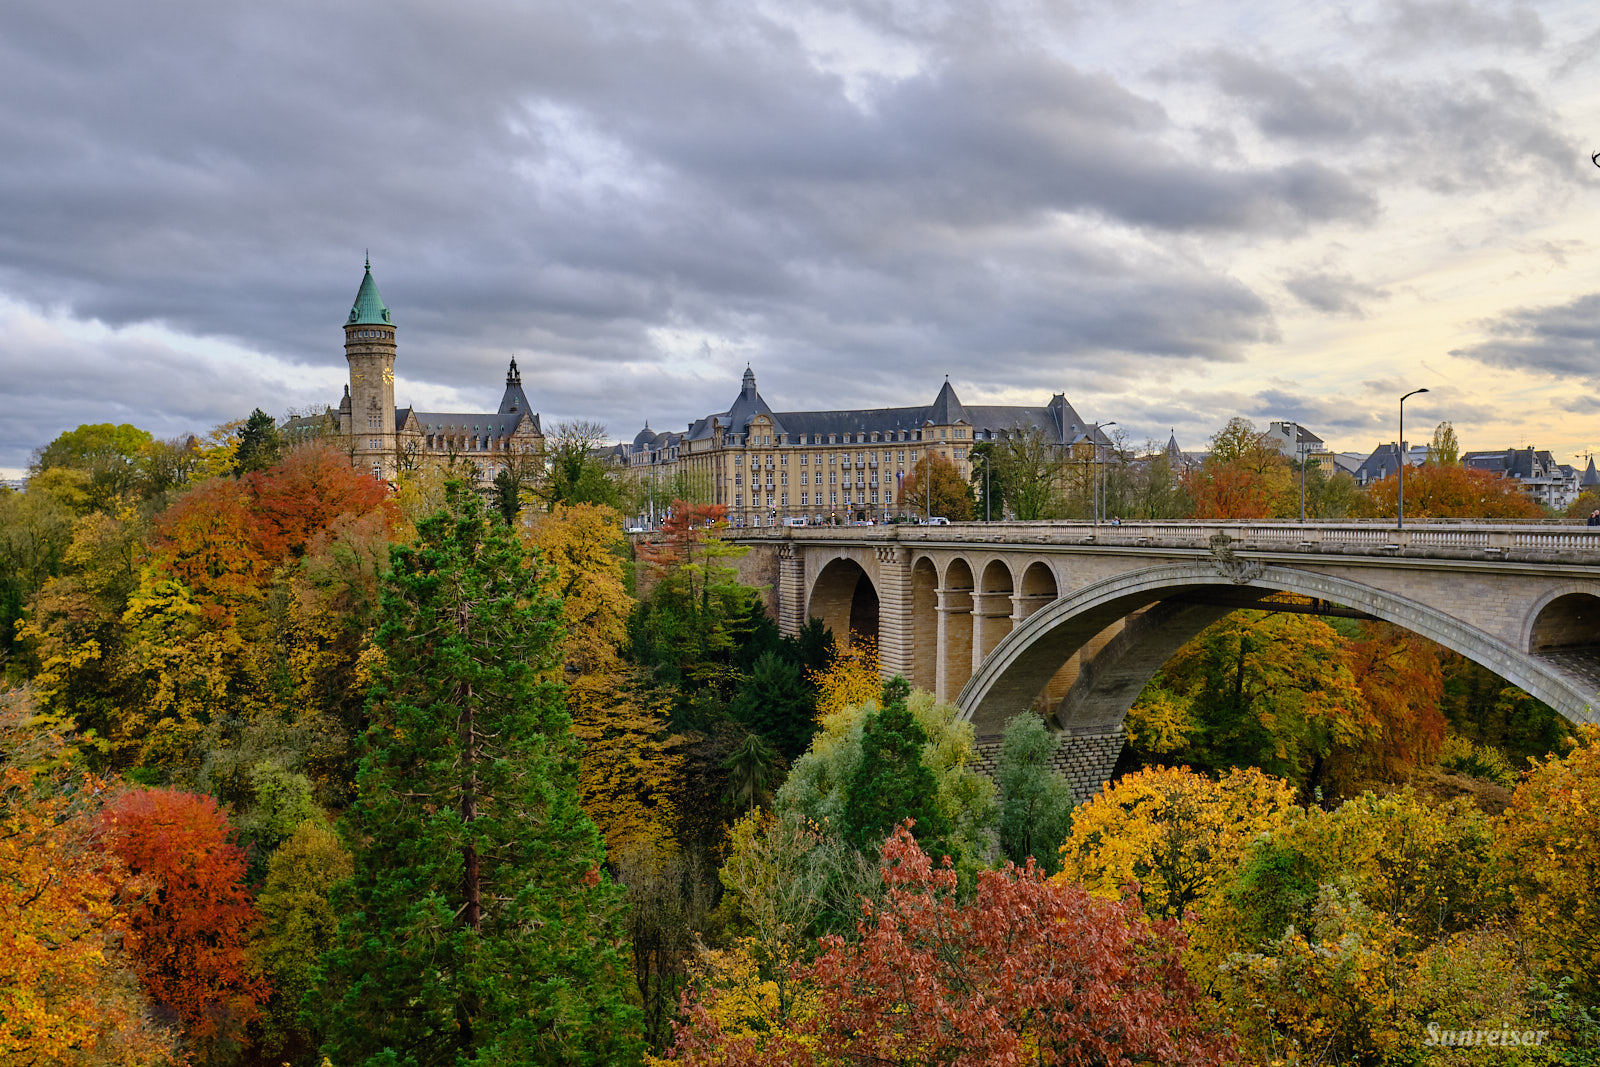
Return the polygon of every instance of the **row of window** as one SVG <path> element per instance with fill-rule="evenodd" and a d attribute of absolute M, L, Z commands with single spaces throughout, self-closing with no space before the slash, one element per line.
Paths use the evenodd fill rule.
<path fill-rule="evenodd" d="M 379 338 L 393 340 L 393 335 L 392 331 L 378 330 L 356 330 L 350 335 L 357 338 Z"/>
<path fill-rule="evenodd" d="M 869 491 L 859 491 L 853 494 L 848 490 L 842 491 L 842 502 L 840 491 L 828 491 L 826 503 L 823 492 L 819 491 L 814 493 L 802 492 L 798 494 L 800 507 L 832 505 L 860 505 L 880 503 L 880 492 L 877 488 Z M 765 498 L 765 507 L 789 507 L 789 493 L 766 493 Z M 750 497 L 750 507 L 762 507 L 762 494 L 753 492 Z M 734 508 L 744 508 L 744 495 L 737 492 L 734 496 Z M 884 488 L 881 503 L 886 505 L 893 502 L 892 492 Z"/>
<path fill-rule="evenodd" d="M 826 442 L 821 434 L 797 435 L 794 444 L 803 446 L 807 445 L 893 442 L 919 441 L 923 439 L 923 430 L 900 430 L 896 431 L 876 431 L 826 435 Z M 752 433 L 745 436 L 745 447 L 772 447 L 790 444 L 787 438 L 791 435 L 777 434 Z M 958 427 L 953 429 L 941 428 L 938 433 L 940 439 L 947 439 L 947 435 L 952 435 L 956 439 L 965 439 L 968 433 L 965 428 Z M 739 435 L 729 435 L 726 440 L 732 446 L 740 443 Z"/>

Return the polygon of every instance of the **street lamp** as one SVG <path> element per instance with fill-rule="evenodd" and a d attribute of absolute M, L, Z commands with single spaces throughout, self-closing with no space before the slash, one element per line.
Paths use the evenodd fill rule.
<path fill-rule="evenodd" d="M 1306 518 L 1306 478 L 1305 447 L 1300 425 L 1296 421 L 1295 428 L 1297 451 L 1299 456 L 1300 470 L 1300 508 L 1299 521 L 1303 524 Z"/>
<path fill-rule="evenodd" d="M 1404 488 L 1404 475 L 1407 459 L 1405 453 L 1404 430 L 1404 401 L 1411 396 L 1430 391 L 1424 387 L 1409 392 L 1401 397 L 1399 403 L 1399 439 L 1397 443 L 1397 451 L 1399 462 L 1397 493 L 1397 530 L 1403 528 Z"/>
<path fill-rule="evenodd" d="M 1091 497 L 1092 521 L 1093 527 L 1097 529 L 1100 517 L 1100 484 L 1098 466 L 1098 457 L 1099 449 L 1098 440 L 1102 426 L 1108 427 L 1118 425 L 1114 420 L 1103 424 L 1094 422 L 1091 438 L 1092 457 L 1091 468 L 1092 493 Z"/>

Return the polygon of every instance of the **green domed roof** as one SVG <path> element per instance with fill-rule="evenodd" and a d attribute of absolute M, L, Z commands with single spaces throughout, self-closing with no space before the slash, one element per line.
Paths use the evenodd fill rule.
<path fill-rule="evenodd" d="M 347 321 L 347 325 L 368 324 L 392 324 L 389 310 L 384 303 L 371 275 L 369 258 L 366 264 L 366 271 Z"/>

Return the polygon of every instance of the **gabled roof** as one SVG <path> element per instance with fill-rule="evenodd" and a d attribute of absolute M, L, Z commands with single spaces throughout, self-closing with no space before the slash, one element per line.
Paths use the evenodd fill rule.
<path fill-rule="evenodd" d="M 369 257 L 366 264 L 365 273 L 347 321 L 348 325 L 369 324 L 392 324 L 390 312 L 382 300 L 371 274 Z"/>

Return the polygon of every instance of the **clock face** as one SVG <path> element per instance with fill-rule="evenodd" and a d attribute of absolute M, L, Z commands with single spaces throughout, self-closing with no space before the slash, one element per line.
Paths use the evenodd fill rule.
<path fill-rule="evenodd" d="M 392 385 L 394 381 L 394 373 L 392 369 L 385 369 L 383 372 L 383 379 L 386 384 Z"/>
<path fill-rule="evenodd" d="M 352 384 L 360 384 L 364 379 L 364 375 L 359 372 L 352 372 L 351 379 Z"/>

